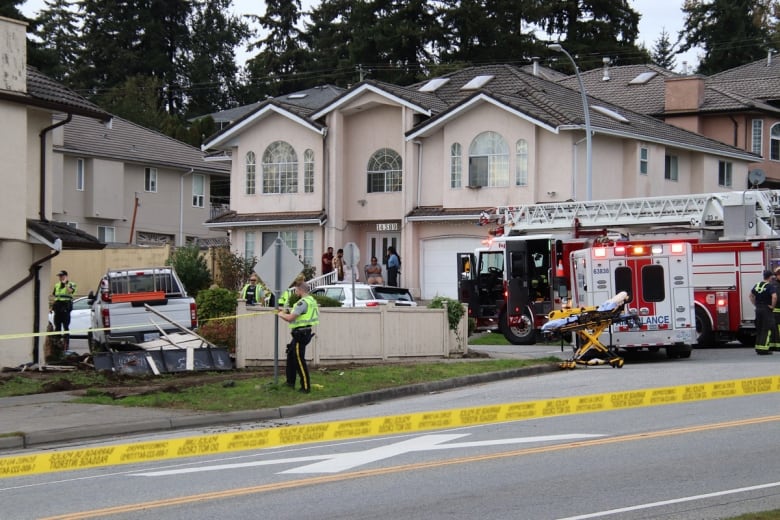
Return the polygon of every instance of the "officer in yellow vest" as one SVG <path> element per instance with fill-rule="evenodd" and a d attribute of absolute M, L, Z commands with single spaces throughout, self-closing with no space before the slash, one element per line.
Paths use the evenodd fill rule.
<path fill-rule="evenodd" d="M 319 311 L 317 302 L 309 292 L 308 284 L 304 281 L 298 281 L 295 286 L 295 290 L 299 298 L 291 312 L 279 311 L 277 315 L 284 320 L 290 323 L 292 341 L 287 347 L 286 376 L 286 385 L 295 388 L 296 375 L 300 377 L 301 387 L 299 392 L 309 393 L 311 389 L 308 367 L 305 358 L 305 350 L 313 335 L 312 327 L 319 323 Z"/>
<path fill-rule="evenodd" d="M 772 271 L 766 270 L 763 273 L 763 280 L 755 285 L 751 291 L 750 296 L 751 301 L 755 306 L 755 316 L 756 338 L 755 350 L 757 354 L 762 355 L 771 354 L 769 343 L 775 327 L 773 314 L 773 310 L 777 304 L 777 296 L 774 285 L 770 282 L 773 275 Z"/>
<path fill-rule="evenodd" d="M 242 299 L 246 300 L 246 305 L 259 305 L 264 304 L 264 292 L 262 288 L 258 283 L 258 275 L 253 273 L 249 279 L 249 283 L 245 284 L 242 289 L 240 295 Z"/>
<path fill-rule="evenodd" d="M 70 315 L 73 305 L 73 299 L 77 287 L 75 283 L 69 281 L 67 271 L 63 270 L 56 275 L 59 277 L 59 282 L 55 284 L 52 294 L 53 298 L 53 303 L 52 307 L 53 313 L 53 324 L 55 332 L 62 330 L 66 333 L 63 336 L 63 351 L 68 351 L 70 334 L 69 336 Z"/>

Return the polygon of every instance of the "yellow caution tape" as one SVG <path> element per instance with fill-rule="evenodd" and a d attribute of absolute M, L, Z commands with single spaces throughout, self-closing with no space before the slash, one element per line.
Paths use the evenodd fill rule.
<path fill-rule="evenodd" d="M 690 402 L 780 392 L 780 376 L 761 377 L 619 392 L 437 411 L 293 426 L 261 429 L 91 448 L 0 457 L 0 478 L 91 468 L 267 448 L 305 443 L 321 442 L 504 422 Z"/>

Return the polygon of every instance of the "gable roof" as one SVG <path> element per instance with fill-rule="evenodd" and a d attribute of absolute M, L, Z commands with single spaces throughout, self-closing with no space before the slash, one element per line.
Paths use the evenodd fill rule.
<path fill-rule="evenodd" d="M 110 128 L 92 119 L 76 116 L 72 121 L 64 126 L 64 138 L 63 145 L 54 147 L 55 151 L 71 153 L 85 156 L 107 158 L 125 162 L 178 169 L 192 169 L 197 173 L 228 176 L 230 171 L 229 165 L 221 162 L 206 161 L 203 153 L 200 149 L 118 117 L 114 117 Z"/>
<path fill-rule="evenodd" d="M 407 140 L 430 133 L 458 112 L 481 103 L 492 103 L 507 110 L 518 113 L 552 131 L 557 132 L 584 128 L 584 115 L 580 93 L 559 83 L 546 80 L 528 73 L 513 65 L 489 65 L 480 67 L 469 67 L 442 77 L 450 79 L 433 92 L 441 101 L 448 104 L 448 109 L 421 123 L 407 133 Z M 591 131 L 622 137 L 628 137 L 675 147 L 696 150 L 746 160 L 755 160 L 757 156 L 740 149 L 665 123 L 653 117 L 632 111 L 589 95 Z M 463 90 L 463 86 L 477 76 L 492 78 L 475 91 Z M 406 88 L 419 89 L 422 82 Z M 607 110 L 594 110 L 594 107 L 602 107 Z"/>
<path fill-rule="evenodd" d="M 66 113 L 88 117 L 104 121 L 112 119 L 110 114 L 56 81 L 46 76 L 33 67 L 27 65 L 26 72 L 26 94 L 19 92 L 0 91 L 0 99 L 8 101 L 42 108 L 56 112 Z"/>

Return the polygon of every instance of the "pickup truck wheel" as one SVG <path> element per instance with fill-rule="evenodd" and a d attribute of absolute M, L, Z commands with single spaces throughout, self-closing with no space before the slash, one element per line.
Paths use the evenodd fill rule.
<path fill-rule="evenodd" d="M 522 314 L 521 323 L 517 326 L 510 326 L 508 325 L 506 312 L 502 312 L 499 319 L 501 331 L 509 342 L 516 345 L 528 345 L 535 344 L 536 340 L 535 335 L 535 331 L 531 317 L 526 313 Z"/>

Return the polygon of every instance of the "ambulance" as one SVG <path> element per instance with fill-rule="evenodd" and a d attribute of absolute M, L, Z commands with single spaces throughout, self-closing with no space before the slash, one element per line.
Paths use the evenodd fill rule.
<path fill-rule="evenodd" d="M 571 252 L 569 262 L 571 271 L 572 307 L 598 306 L 622 291 L 628 294 L 623 314 L 632 318 L 615 322 L 599 339 L 604 345 L 612 345 L 622 350 L 642 350 L 657 351 L 664 347 L 668 358 L 689 358 L 692 346 L 697 340 L 693 275 L 693 245 L 684 241 L 657 242 L 627 241 L 595 246 Z"/>

